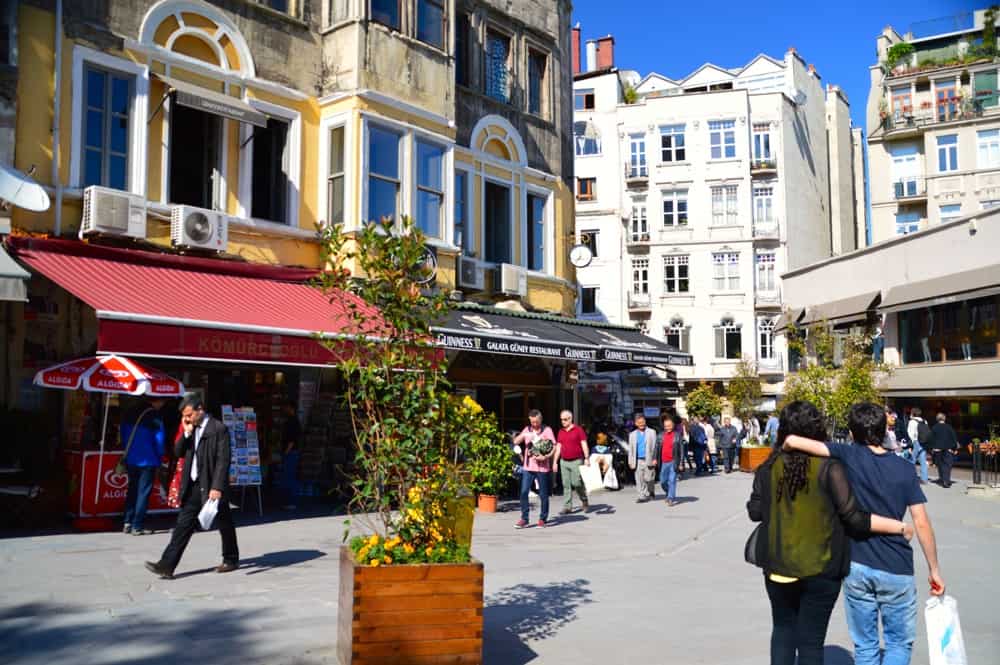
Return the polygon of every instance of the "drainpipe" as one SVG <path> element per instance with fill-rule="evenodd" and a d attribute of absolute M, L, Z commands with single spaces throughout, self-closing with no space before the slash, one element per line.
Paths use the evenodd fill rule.
<path fill-rule="evenodd" d="M 54 89 L 52 139 L 53 144 L 52 157 L 52 182 L 55 188 L 55 215 L 54 236 L 61 237 L 62 207 L 63 191 L 60 174 L 60 133 L 61 99 L 62 47 L 62 11 L 63 5 L 62 0 L 56 0 L 55 31 L 55 46 Z"/>

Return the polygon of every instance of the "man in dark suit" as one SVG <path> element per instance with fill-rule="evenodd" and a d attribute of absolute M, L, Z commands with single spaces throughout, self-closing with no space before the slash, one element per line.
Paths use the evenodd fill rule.
<path fill-rule="evenodd" d="M 239 559 L 238 546 L 227 494 L 231 453 L 228 430 L 222 423 L 205 413 L 202 399 L 189 395 L 180 405 L 183 433 L 175 448 L 176 456 L 185 458 L 181 490 L 181 509 L 169 543 L 158 562 L 145 562 L 146 569 L 165 579 L 171 579 L 187 545 L 198 525 L 198 516 L 205 503 L 212 498 L 219 501 L 216 521 L 222 540 L 222 564 L 215 569 L 218 574 L 237 570 Z"/>

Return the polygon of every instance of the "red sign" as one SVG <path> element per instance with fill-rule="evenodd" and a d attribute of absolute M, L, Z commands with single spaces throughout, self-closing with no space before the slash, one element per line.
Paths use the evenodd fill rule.
<path fill-rule="evenodd" d="M 128 475 L 116 473 L 115 468 L 122 456 L 122 452 L 105 452 L 102 464 L 99 459 L 100 452 L 67 452 L 67 463 L 69 467 L 71 481 L 70 490 L 70 512 L 76 517 L 110 516 L 123 514 L 128 487 Z M 148 507 L 149 512 L 167 512 L 175 510 L 169 507 L 160 491 L 160 485 L 157 479 L 150 495 Z M 95 489 L 97 498 L 95 502 Z"/>
<path fill-rule="evenodd" d="M 286 364 L 326 365 L 337 362 L 337 356 L 313 337 L 222 330 L 189 326 L 154 324 L 112 320 L 100 320 L 98 347 L 104 352 L 161 356 L 176 356 L 206 359 L 238 360 Z M 345 344 L 350 342 L 341 341 L 337 344 Z"/>

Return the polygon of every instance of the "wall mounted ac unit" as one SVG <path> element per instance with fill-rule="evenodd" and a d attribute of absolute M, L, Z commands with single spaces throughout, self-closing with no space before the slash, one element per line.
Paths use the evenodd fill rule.
<path fill-rule="evenodd" d="M 481 291 L 485 289 L 485 269 L 473 259 L 462 257 L 458 257 L 458 286 L 461 288 L 478 290 Z"/>
<path fill-rule="evenodd" d="M 91 185 L 84 190 L 81 234 L 98 233 L 144 239 L 146 235 L 146 209 L 145 200 L 141 197 L 117 190 Z"/>
<path fill-rule="evenodd" d="M 498 269 L 499 275 L 499 291 L 504 294 L 511 295 L 517 295 L 523 297 L 527 295 L 527 272 L 523 267 L 506 263 L 501 263 Z"/>
<path fill-rule="evenodd" d="M 177 247 L 204 249 L 218 251 L 226 251 L 228 242 L 228 218 L 224 213 L 185 205 L 177 205 L 172 208 L 171 221 L 171 236 L 172 244 Z"/>

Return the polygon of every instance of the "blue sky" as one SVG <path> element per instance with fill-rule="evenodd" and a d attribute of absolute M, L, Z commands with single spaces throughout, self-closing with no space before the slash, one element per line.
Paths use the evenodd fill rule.
<path fill-rule="evenodd" d="M 840 85 L 850 100 L 855 125 L 864 127 L 864 112 L 869 86 L 868 67 L 875 62 L 875 38 L 886 24 L 903 34 L 912 24 L 989 6 L 989 1 L 971 2 L 959 0 L 908 0 L 904 2 L 838 0 L 823 3 L 816 0 L 727 1 L 710 3 L 586 0 L 574 0 L 573 22 L 581 22 L 583 40 L 611 34 L 615 37 L 615 58 L 618 68 L 638 70 L 643 76 L 653 70 L 672 78 L 682 78 L 707 61 L 728 68 L 743 66 L 760 52 L 779 58 L 793 45 L 806 61 L 815 65 L 824 82 Z"/>

